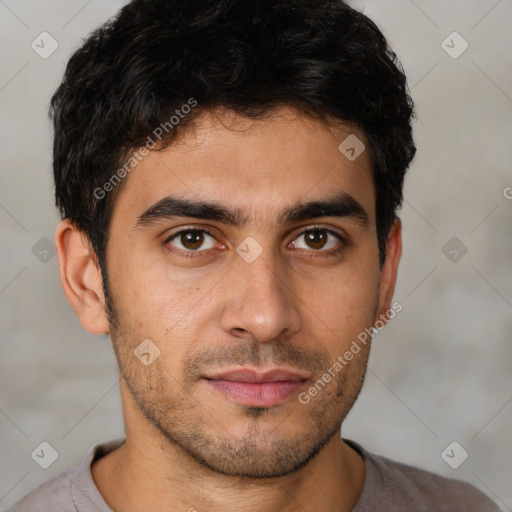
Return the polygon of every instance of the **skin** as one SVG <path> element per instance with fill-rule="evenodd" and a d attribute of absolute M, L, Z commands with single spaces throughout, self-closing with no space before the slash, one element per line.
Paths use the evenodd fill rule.
<path fill-rule="evenodd" d="M 167 151 L 150 153 L 127 177 L 115 201 L 107 250 L 108 285 L 113 308 L 113 320 L 109 326 L 99 271 L 85 237 L 66 219 L 57 228 L 56 237 L 62 285 L 84 328 L 93 334 L 110 333 L 120 368 L 120 384 L 127 443 L 92 465 L 93 478 L 109 506 L 116 511 L 223 511 L 227 510 L 336 512 L 351 510 L 362 492 L 365 474 L 363 459 L 340 438 L 340 426 L 361 390 L 369 353 L 368 344 L 307 404 L 300 403 L 296 394 L 271 407 L 248 407 L 225 397 L 200 377 L 205 373 L 245 366 L 260 370 L 278 365 L 307 375 L 306 391 L 348 349 L 355 338 L 390 309 L 401 252 L 401 225 L 398 219 L 389 233 L 385 263 L 380 268 L 375 219 L 375 192 L 368 150 L 351 163 L 337 147 L 352 132 L 365 142 L 363 134 L 345 124 L 331 129 L 284 106 L 264 121 L 251 121 L 228 112 L 202 115 Z M 138 216 L 169 194 L 183 198 L 216 202 L 245 211 L 250 221 L 243 227 L 194 218 L 170 218 L 136 229 Z M 369 222 L 364 225 L 352 217 L 319 217 L 288 224 L 276 223 L 280 212 L 298 201 L 327 200 L 339 191 L 349 194 L 365 209 Z M 135 348 L 149 338 L 161 353 L 148 367 L 133 355 Z M 248 237 L 255 239 L 263 251 L 251 264 L 242 259 L 235 249 Z M 181 228 L 209 229 L 198 249 L 181 237 L 165 242 Z M 323 230 L 325 246 L 299 235 L 304 228 L 331 229 L 347 239 L 345 244 Z M 325 252 L 340 245 L 343 249 L 339 255 L 326 256 Z M 194 251 L 197 257 L 188 259 L 178 257 Z"/>

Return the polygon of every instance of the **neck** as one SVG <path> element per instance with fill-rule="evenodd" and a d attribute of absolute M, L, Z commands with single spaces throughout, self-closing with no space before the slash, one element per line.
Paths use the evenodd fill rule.
<path fill-rule="evenodd" d="M 120 512 L 139 512 L 146 509 L 155 512 L 222 512 L 240 509 L 270 512 L 345 512 L 352 510 L 363 489 L 365 474 L 364 461 L 358 453 L 342 441 L 338 431 L 319 452 L 300 469 L 282 477 L 260 479 L 256 478 L 226 476 L 199 463 L 179 446 L 171 442 L 144 417 L 121 380 L 121 395 L 123 399 L 123 413 L 126 430 L 126 441 L 122 446 L 93 463 L 91 467 L 93 478 L 100 492 L 111 509 Z"/>
<path fill-rule="evenodd" d="M 365 471 L 363 459 L 336 434 L 315 457 L 301 469 L 283 477 L 267 479 L 254 479 L 227 476 L 216 473 L 198 464 L 179 448 L 162 439 L 157 442 L 149 436 L 134 436 L 127 432 L 126 444 L 92 464 L 92 474 L 98 488 L 111 508 L 124 512 L 150 510 L 154 512 L 199 511 L 219 512 L 238 509 L 243 502 L 243 508 L 256 512 L 291 512 L 307 510 L 311 512 L 332 512 L 349 511 L 353 508 L 363 489 Z"/>

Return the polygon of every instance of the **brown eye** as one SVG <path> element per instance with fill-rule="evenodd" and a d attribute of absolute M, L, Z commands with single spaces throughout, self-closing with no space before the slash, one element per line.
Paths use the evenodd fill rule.
<path fill-rule="evenodd" d="M 183 251 L 188 251 L 199 252 L 200 249 L 206 250 L 214 247 L 215 243 L 215 239 L 208 231 L 200 229 L 186 229 L 178 232 L 171 236 L 166 242 L 179 249 Z M 205 242 L 209 238 L 213 240 L 204 247 Z"/>
<path fill-rule="evenodd" d="M 316 250 L 322 249 L 325 245 L 327 241 L 328 237 L 326 233 L 322 231 L 318 230 L 314 230 L 309 232 L 305 234 L 305 240 L 308 245 L 312 248 Z"/>
<path fill-rule="evenodd" d="M 183 246 L 188 249 L 192 250 L 196 250 L 200 248 L 203 243 L 204 239 L 203 233 L 197 232 L 189 232 L 185 233 L 181 233 L 179 239 Z"/>
<path fill-rule="evenodd" d="M 309 228 L 299 234 L 297 238 L 294 241 L 294 247 L 297 248 L 322 252 L 328 252 L 334 250 L 341 245 L 343 245 L 343 238 L 337 233 L 331 230 L 324 228 Z M 304 239 L 304 243 L 296 242 L 302 238 Z"/>

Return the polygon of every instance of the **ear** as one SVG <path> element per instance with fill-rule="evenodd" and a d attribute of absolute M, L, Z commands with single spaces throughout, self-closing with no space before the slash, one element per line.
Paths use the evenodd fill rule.
<path fill-rule="evenodd" d="M 76 228 L 68 219 L 63 219 L 57 227 L 55 237 L 59 266 L 59 272 L 62 286 L 65 294 L 78 317 L 84 329 L 93 334 L 103 334 L 109 332 L 109 327 L 102 285 L 101 272 L 89 245 L 87 236 Z"/>
<path fill-rule="evenodd" d="M 385 260 L 381 270 L 379 284 L 379 296 L 378 307 L 375 321 L 379 319 L 387 323 L 388 319 L 387 313 L 391 308 L 391 303 L 395 288 L 397 278 L 398 268 L 402 252 L 401 221 L 397 218 L 389 232 L 387 242 Z"/>

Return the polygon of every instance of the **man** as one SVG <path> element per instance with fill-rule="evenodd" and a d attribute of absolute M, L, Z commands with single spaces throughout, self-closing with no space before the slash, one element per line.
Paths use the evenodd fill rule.
<path fill-rule="evenodd" d="M 84 328 L 94 334 L 109 333 L 119 365 L 126 438 L 93 446 L 80 465 L 47 482 L 15 504 L 11 511 L 114 511 L 118 512 L 233 511 L 495 511 L 499 508 L 473 487 L 374 455 L 356 443 L 340 438 L 340 429 L 363 384 L 372 335 L 402 307 L 392 301 L 401 251 L 401 224 L 395 213 L 401 204 L 404 175 L 416 151 L 412 136 L 413 105 L 402 69 L 379 29 L 366 16 L 338 0 L 281 0 L 250 2 L 239 0 L 133 0 L 113 20 L 92 34 L 70 59 L 63 82 L 53 97 L 55 197 L 63 218 L 55 233 L 63 288 Z"/>

